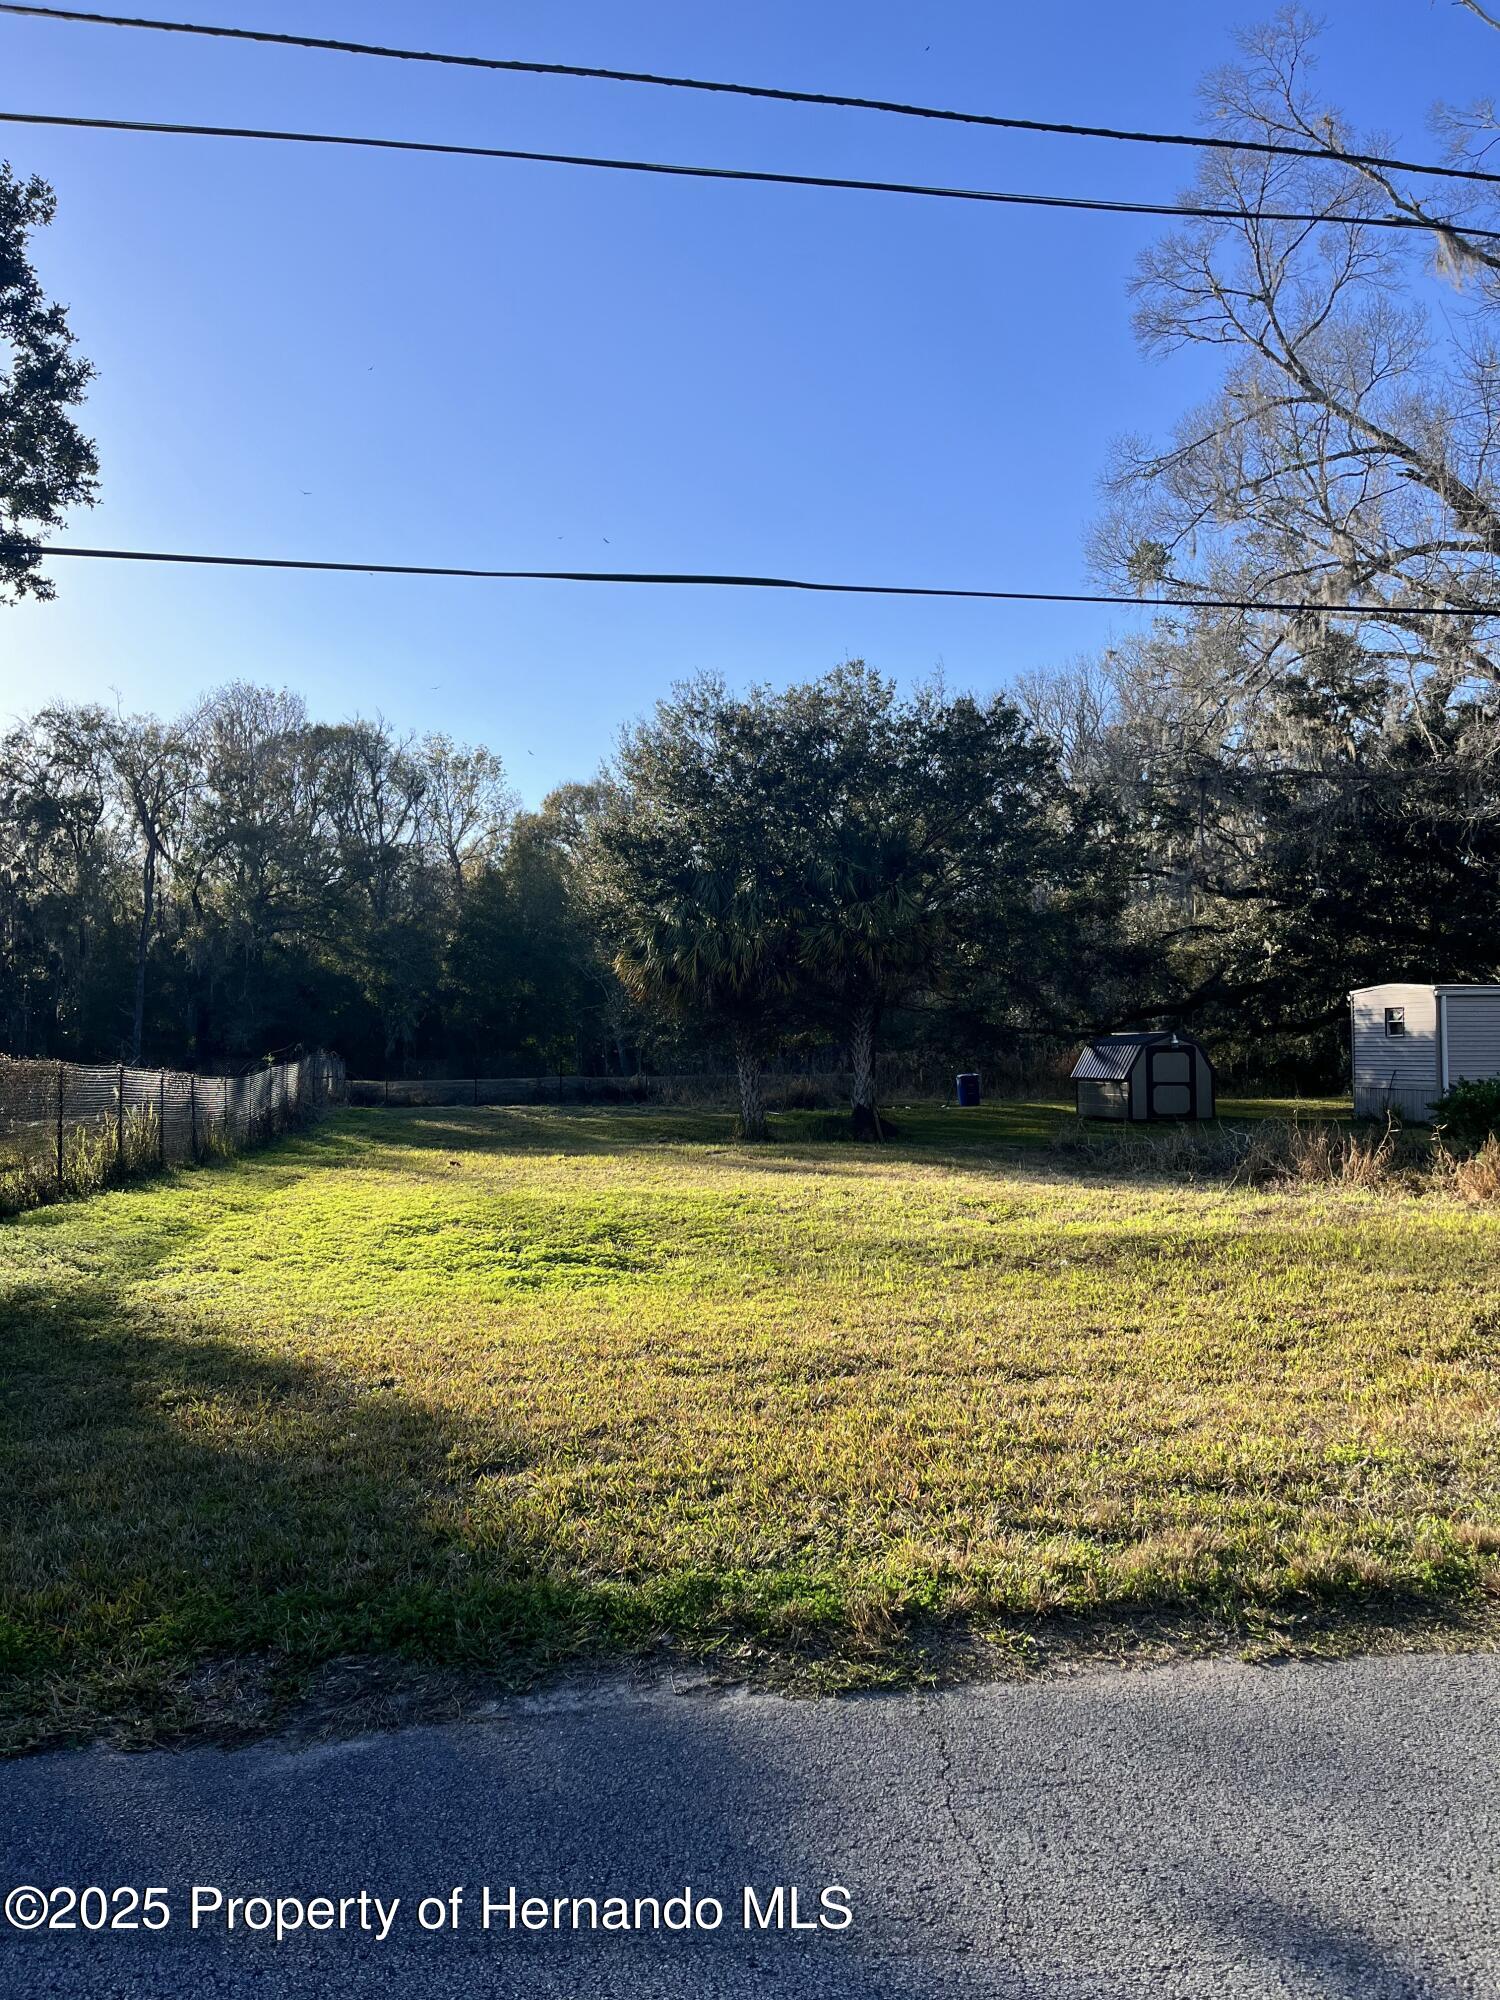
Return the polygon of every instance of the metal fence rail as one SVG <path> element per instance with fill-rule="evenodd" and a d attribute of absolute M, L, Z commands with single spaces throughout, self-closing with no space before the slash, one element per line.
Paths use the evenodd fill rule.
<path fill-rule="evenodd" d="M 350 1078 L 348 1088 L 350 1104 L 413 1107 L 642 1103 L 660 1106 L 733 1105 L 737 1084 L 733 1072 L 704 1071 L 617 1076 L 564 1073 L 518 1076 Z M 851 1081 L 849 1072 L 833 1070 L 766 1071 L 762 1081 L 769 1109 L 834 1106 L 846 1100 Z M 942 1099 L 952 1093 L 955 1073 L 951 1067 L 897 1057 L 878 1064 L 879 1089 L 885 1098 Z"/>
<path fill-rule="evenodd" d="M 15 1207 L 63 1193 L 86 1191 L 127 1173 L 193 1162 L 263 1142 L 347 1095 L 344 1066 L 339 1057 L 319 1051 L 234 1076 L 0 1057 L 0 1206 Z"/>
<path fill-rule="evenodd" d="M 505 1077 L 350 1079 L 348 1086 L 350 1104 L 401 1107 L 477 1105 L 506 1106 L 574 1104 L 645 1103 L 676 1105 L 732 1101 L 736 1084 L 732 1073 L 705 1072 L 679 1075 L 599 1076 L 565 1073 Z M 839 1093 L 847 1081 L 832 1074 L 798 1074 L 792 1077 L 766 1076 L 767 1100 L 774 1108 L 790 1095 L 824 1091 Z"/>

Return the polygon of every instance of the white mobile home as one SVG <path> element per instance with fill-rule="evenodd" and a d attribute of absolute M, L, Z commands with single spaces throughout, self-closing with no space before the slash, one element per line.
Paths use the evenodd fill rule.
<path fill-rule="evenodd" d="M 1418 1123 L 1432 1118 L 1432 1107 L 1455 1082 L 1500 1077 L 1500 986 L 1393 982 L 1350 993 L 1354 1115 L 1379 1118 L 1389 1112 Z"/>

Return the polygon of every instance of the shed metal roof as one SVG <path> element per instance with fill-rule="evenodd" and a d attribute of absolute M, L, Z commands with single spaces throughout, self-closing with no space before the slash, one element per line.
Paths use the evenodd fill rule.
<path fill-rule="evenodd" d="M 1174 1038 L 1169 1032 L 1151 1032 L 1110 1034 L 1094 1038 L 1080 1054 L 1070 1074 L 1070 1080 L 1122 1081 L 1128 1078 L 1131 1068 L 1142 1049 L 1171 1043 Z M 1177 1040 L 1184 1046 L 1191 1046 L 1186 1038 L 1178 1036 Z"/>
<path fill-rule="evenodd" d="M 1091 1044 L 1080 1054 L 1070 1074 L 1070 1080 L 1125 1080 L 1139 1050 L 1139 1044 L 1130 1043 L 1114 1049 L 1104 1044 Z"/>

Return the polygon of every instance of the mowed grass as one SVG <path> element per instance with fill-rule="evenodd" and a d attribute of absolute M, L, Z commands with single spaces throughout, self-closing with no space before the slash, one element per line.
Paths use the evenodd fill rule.
<path fill-rule="evenodd" d="M 352 1112 L 260 1154 L 0 1224 L 1 1664 L 11 1742 L 188 1713 L 214 1660 L 255 1658 L 289 1673 L 337 1656 L 390 1654 L 526 1677 L 563 1659 L 672 1641 L 699 1653 L 821 1660 L 834 1680 L 903 1671 L 919 1631 L 1019 1632 L 1060 1613 L 1107 1621 L 1166 1613 L 1248 1621 L 1302 1613 L 1476 1612 L 1500 1577 L 1500 1217 L 1435 1194 L 1247 1190 L 1082 1172 L 1046 1149 L 1060 1106 L 995 1106 L 977 1114 L 905 1111 L 887 1148 L 830 1143 L 816 1113 L 784 1118 L 769 1146 L 739 1148 L 719 1114 L 523 1109 Z"/>

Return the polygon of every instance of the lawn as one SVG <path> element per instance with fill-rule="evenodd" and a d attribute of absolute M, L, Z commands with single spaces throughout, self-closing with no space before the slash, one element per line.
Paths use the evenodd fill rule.
<path fill-rule="evenodd" d="M 907 1671 L 932 1633 L 966 1631 L 1007 1646 L 1055 1621 L 1201 1616 L 1256 1630 L 1299 1617 L 1485 1616 L 1500 1575 L 1500 1215 L 1432 1192 L 1255 1191 L 1100 1173 L 1048 1149 L 1059 1108 L 999 1105 L 977 1114 L 910 1110 L 887 1148 L 833 1143 L 819 1114 L 787 1115 L 762 1149 L 735 1147 L 719 1114 L 531 1109 L 351 1112 L 261 1153 L 0 1224 L 0 1412 L 6 1503 L 0 1564 L 0 1655 L 9 1741 L 20 1744 L 120 1720 L 175 1725 L 229 1660 L 293 1674 L 323 1660 L 390 1655 L 521 1679 L 565 1659 L 668 1642 L 731 1662 L 815 1662 L 832 1682 Z"/>

